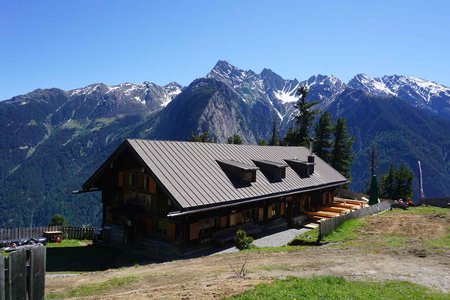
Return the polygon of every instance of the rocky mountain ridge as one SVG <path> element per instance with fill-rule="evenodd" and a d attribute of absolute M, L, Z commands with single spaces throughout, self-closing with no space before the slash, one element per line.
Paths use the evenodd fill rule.
<path fill-rule="evenodd" d="M 297 86 L 308 85 L 310 92 L 308 99 L 317 101 L 319 110 L 329 110 L 335 118 L 342 116 L 347 118 L 350 131 L 355 137 L 355 160 L 352 172 L 352 189 L 363 190 L 366 183 L 368 152 L 372 144 L 381 147 L 379 172 L 385 171 L 389 163 L 407 163 L 414 171 L 416 160 L 423 160 L 426 191 L 434 195 L 450 193 L 450 132 L 450 121 L 444 119 L 449 106 L 448 88 L 437 84 L 403 76 L 385 76 L 380 79 L 373 79 L 364 75 L 357 75 L 347 84 L 333 76 L 315 75 L 304 81 L 284 79 L 269 69 L 263 69 L 260 74 L 240 69 L 224 61 L 219 61 L 205 77 L 194 80 L 188 87 L 182 87 L 175 83 L 159 86 L 149 82 L 138 84 L 125 83 L 113 86 L 98 84 L 68 91 L 57 89 L 38 90 L 0 102 L 0 207 L 5 213 L 0 218 L 0 227 L 33 224 L 46 224 L 53 213 L 64 213 L 73 224 L 97 224 L 101 211 L 98 196 L 92 195 L 72 196 L 69 191 L 76 189 L 125 138 L 142 138 L 172 140 L 188 140 L 192 133 L 208 132 L 216 142 L 225 142 L 230 135 L 239 134 L 246 143 L 256 143 L 261 139 L 268 139 L 274 122 L 279 125 L 281 137 L 288 127 L 292 126 Z"/>

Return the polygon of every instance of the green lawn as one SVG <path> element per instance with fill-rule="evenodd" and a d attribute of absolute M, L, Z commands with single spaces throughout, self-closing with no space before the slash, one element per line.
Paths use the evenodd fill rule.
<path fill-rule="evenodd" d="M 290 277 L 284 280 L 279 280 L 269 284 L 260 284 L 255 288 L 229 299 L 243 300 L 256 299 L 319 299 L 324 300 L 328 299 L 332 300 L 339 299 L 366 300 L 405 299 L 418 299 L 425 300 L 427 299 L 446 300 L 450 299 L 450 294 L 438 292 L 419 285 L 401 281 L 372 282 L 364 281 L 348 281 L 342 278 L 333 276 L 321 276 L 309 278 L 298 278 Z"/>

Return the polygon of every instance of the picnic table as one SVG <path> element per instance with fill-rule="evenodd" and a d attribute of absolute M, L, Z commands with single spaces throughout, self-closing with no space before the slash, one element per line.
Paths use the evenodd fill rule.
<path fill-rule="evenodd" d="M 62 238 L 62 231 L 43 231 L 44 237 L 46 237 L 49 242 L 61 242 Z"/>

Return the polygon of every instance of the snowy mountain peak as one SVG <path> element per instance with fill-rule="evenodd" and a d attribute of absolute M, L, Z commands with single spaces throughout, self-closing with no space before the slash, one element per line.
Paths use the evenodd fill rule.
<path fill-rule="evenodd" d="M 418 78 L 398 75 L 384 76 L 381 78 L 372 78 L 366 75 L 358 74 L 348 83 L 348 86 L 352 88 L 362 90 L 366 92 L 381 96 L 395 96 L 400 98 L 415 106 L 426 108 L 432 111 L 437 112 L 444 103 L 450 96 L 450 88 L 444 86 L 431 81 Z"/>
<path fill-rule="evenodd" d="M 352 78 L 348 83 L 348 87 L 355 89 L 361 90 L 367 93 L 383 96 L 395 96 L 395 93 L 390 90 L 380 78 L 373 78 L 365 74 L 358 74 Z"/>
<path fill-rule="evenodd" d="M 219 60 L 211 71 L 207 74 L 206 78 L 213 78 L 220 81 L 224 82 L 228 84 L 232 84 L 234 86 L 245 80 L 248 76 L 247 72 L 232 65 L 226 61 L 222 60 Z"/>
<path fill-rule="evenodd" d="M 325 75 L 317 74 L 319 75 L 314 75 L 310 77 L 307 81 L 303 82 L 301 83 L 306 86 L 309 87 L 316 85 L 320 85 L 335 86 L 339 89 L 345 87 L 345 84 L 339 79 L 333 75 Z"/>

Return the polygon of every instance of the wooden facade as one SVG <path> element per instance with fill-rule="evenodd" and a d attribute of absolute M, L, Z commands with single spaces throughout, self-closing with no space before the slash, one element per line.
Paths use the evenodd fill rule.
<path fill-rule="evenodd" d="M 212 242 L 223 233 L 232 233 L 240 227 L 263 227 L 276 220 L 283 221 L 292 226 L 296 225 L 298 217 L 305 216 L 305 211 L 332 204 L 334 190 L 339 184 L 325 184 L 319 187 L 305 188 L 301 190 L 287 191 L 275 196 L 268 195 L 263 197 L 230 201 L 211 205 L 186 208 L 179 203 L 170 188 L 171 181 L 164 183 L 155 175 L 155 171 L 130 147 L 121 146 L 85 184 L 84 188 L 88 189 L 94 187 L 102 191 L 103 216 L 102 223 L 104 229 L 103 236 L 110 243 L 125 245 L 138 244 L 149 239 L 171 244 L 175 247 L 182 249 L 206 242 Z M 284 181 L 286 176 L 299 176 L 292 171 L 286 172 L 287 165 L 260 160 L 254 163 L 265 168 L 264 172 L 276 171 L 275 177 L 269 177 L 268 185 Z M 246 164 L 238 164 L 232 161 L 222 161 L 230 167 L 240 168 L 253 176 L 243 185 L 233 183 L 236 190 L 248 188 L 257 181 L 256 174 L 260 168 Z M 188 184 L 202 184 L 199 178 L 190 178 L 182 173 Z M 222 182 L 241 176 L 240 172 L 235 172 L 232 177 L 223 177 Z M 171 173 L 171 169 L 161 167 L 159 171 Z"/>
<path fill-rule="evenodd" d="M 200 212 L 182 216 L 167 217 L 169 212 L 177 209 L 176 205 L 165 193 L 163 188 L 157 184 L 156 180 L 149 174 L 145 170 L 132 155 L 124 155 L 113 164 L 103 178 L 102 196 L 103 212 L 103 227 L 115 232 L 106 233 L 116 237 L 111 240 L 116 243 L 135 244 L 148 237 L 159 239 L 184 247 L 196 244 L 205 240 L 210 241 L 214 233 L 225 229 L 250 224 L 265 224 L 279 218 L 285 219 L 288 224 L 292 224 L 293 218 L 303 215 L 305 211 L 332 204 L 333 188 L 327 188 L 310 192 L 292 194 L 287 196 L 276 197 L 245 204 L 238 204 L 224 208 L 219 207 L 205 212 Z"/>

